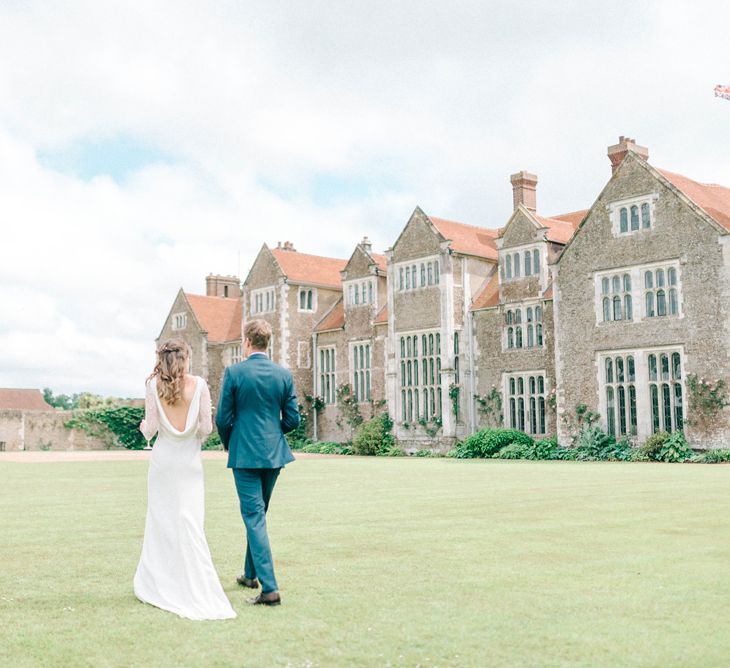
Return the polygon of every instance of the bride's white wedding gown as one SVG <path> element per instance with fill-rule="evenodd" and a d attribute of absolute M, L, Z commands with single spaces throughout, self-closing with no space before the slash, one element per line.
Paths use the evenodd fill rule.
<path fill-rule="evenodd" d="M 145 403 L 145 420 L 142 425 L 143 434 L 148 440 L 158 433 L 152 452 L 148 476 L 148 508 L 141 556 L 134 579 L 134 593 L 141 601 L 193 620 L 234 618 L 236 614 L 224 592 L 213 564 L 204 531 L 204 482 L 201 455 L 201 439 L 212 431 L 210 394 L 204 379 L 196 377 L 196 388 L 188 412 L 184 431 L 179 431 L 172 426 L 158 398 L 155 379 L 148 382 Z"/>

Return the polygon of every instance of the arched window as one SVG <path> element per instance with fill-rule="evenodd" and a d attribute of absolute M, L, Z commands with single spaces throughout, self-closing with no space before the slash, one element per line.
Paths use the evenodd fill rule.
<path fill-rule="evenodd" d="M 624 297 L 624 315 L 626 320 L 633 320 L 632 307 L 632 298 L 630 294 L 626 294 Z"/>
<path fill-rule="evenodd" d="M 602 294 L 608 294 L 610 290 L 610 281 L 608 277 L 604 277 L 602 280 Z"/>
<path fill-rule="evenodd" d="M 605 365 L 606 383 L 613 383 L 613 362 L 611 358 L 607 357 L 605 361 Z"/>
<path fill-rule="evenodd" d="M 616 435 L 615 415 L 614 394 L 614 389 L 610 386 L 606 388 L 607 398 L 607 420 L 608 434 L 612 436 Z"/>
<path fill-rule="evenodd" d="M 534 336 L 533 325 L 529 324 L 528 326 L 527 324 L 527 346 L 531 348 L 534 347 Z"/>
<path fill-rule="evenodd" d="M 405 285 L 404 280 L 404 270 L 401 266 L 401 268 L 399 268 L 399 290 L 403 291 Z"/>
<path fill-rule="evenodd" d="M 439 285 L 440 277 L 439 261 L 437 259 L 434 263 L 434 283 Z"/>
<path fill-rule="evenodd" d="M 508 310 L 506 316 L 506 320 L 508 325 L 511 325 L 513 322 L 513 312 L 510 310 Z"/>
<path fill-rule="evenodd" d="M 622 207 L 620 210 L 620 233 L 628 233 L 628 213 L 626 207 Z"/>
<path fill-rule="evenodd" d="M 543 341 L 542 324 L 537 323 L 536 328 L 536 345 L 540 347 L 543 345 Z"/>
<path fill-rule="evenodd" d="M 656 297 L 657 313 L 658 316 L 664 316 L 667 314 L 666 307 L 666 294 L 663 289 L 659 289 L 656 293 Z"/>
<path fill-rule="evenodd" d="M 522 322 L 522 314 L 521 309 L 517 309 L 515 312 L 515 323 L 517 324 L 521 324 Z"/>
<path fill-rule="evenodd" d="M 611 320 L 611 301 L 609 297 L 603 297 L 603 320 L 607 322 Z"/>
<path fill-rule="evenodd" d="M 629 274 L 624 274 L 623 279 L 623 286 L 624 292 L 631 292 L 631 279 Z"/>
<path fill-rule="evenodd" d="M 653 288 L 653 273 L 650 271 L 646 271 L 645 274 L 645 288 L 649 289 Z"/>
<path fill-rule="evenodd" d="M 530 276 L 532 273 L 531 251 L 524 251 L 524 270 L 525 276 Z"/>
<path fill-rule="evenodd" d="M 650 219 L 650 210 L 649 203 L 646 202 L 641 204 L 641 209 L 642 227 L 645 229 L 649 229 L 651 224 Z"/>
<path fill-rule="evenodd" d="M 676 289 L 672 288 L 669 291 L 669 315 L 678 315 L 678 302 L 677 293 Z"/>
<path fill-rule="evenodd" d="M 520 254 L 516 252 L 513 256 L 514 270 L 514 276 L 515 278 L 519 278 L 521 273 L 520 270 Z"/>
<path fill-rule="evenodd" d="M 631 218 L 631 231 L 635 231 L 639 229 L 639 211 L 637 205 L 632 205 L 630 210 Z"/>
<path fill-rule="evenodd" d="M 518 348 L 522 348 L 522 328 L 520 327 L 516 327 L 515 330 L 515 346 Z"/>
<path fill-rule="evenodd" d="M 533 249 L 533 273 L 537 275 L 540 270 L 540 255 L 538 249 Z"/>
<path fill-rule="evenodd" d="M 511 255 L 507 255 L 506 258 L 506 277 L 508 278 L 512 278 L 512 260 Z"/>
<path fill-rule="evenodd" d="M 664 270 L 662 269 L 657 269 L 656 272 L 656 286 L 659 287 L 663 287 L 664 285 Z"/>
<path fill-rule="evenodd" d="M 614 275 L 612 279 L 612 291 L 613 293 L 617 293 L 621 291 L 621 279 L 618 275 Z"/>
<path fill-rule="evenodd" d="M 432 263 L 429 262 L 427 266 L 427 277 L 428 285 L 432 285 L 433 283 L 433 268 Z"/>
<path fill-rule="evenodd" d="M 536 306 L 535 309 L 535 321 L 537 322 L 541 322 L 542 320 L 542 310 L 541 306 Z"/>
<path fill-rule="evenodd" d="M 410 289 L 411 285 L 411 276 L 410 267 L 406 267 L 405 272 L 406 281 L 405 284 L 406 290 Z"/>
<path fill-rule="evenodd" d="M 617 295 L 613 297 L 613 320 L 618 321 L 622 319 L 621 300 L 620 296 Z"/>
<path fill-rule="evenodd" d="M 647 292 L 645 296 L 646 298 L 646 317 L 655 317 L 654 300 L 654 292 Z"/>
<path fill-rule="evenodd" d="M 355 298 L 354 296 L 354 302 L 356 305 L 359 304 L 359 285 L 355 283 L 354 289 Z"/>
<path fill-rule="evenodd" d="M 426 271 L 425 264 L 421 263 L 420 267 L 421 281 L 421 285 L 422 287 L 426 285 Z"/>

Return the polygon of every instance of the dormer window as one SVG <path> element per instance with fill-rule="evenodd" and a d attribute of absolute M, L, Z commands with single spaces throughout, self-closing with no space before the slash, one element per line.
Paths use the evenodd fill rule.
<path fill-rule="evenodd" d="M 346 303 L 349 307 L 362 305 L 366 305 L 374 303 L 374 296 L 373 279 L 363 279 L 345 283 L 346 297 Z"/>
<path fill-rule="evenodd" d="M 181 330 L 186 328 L 187 320 L 187 313 L 178 313 L 173 315 L 172 322 L 172 330 Z"/>
<path fill-rule="evenodd" d="M 619 236 L 628 235 L 643 231 L 649 230 L 653 227 L 654 207 L 658 195 L 652 194 L 611 203 L 608 207 L 614 235 Z"/>

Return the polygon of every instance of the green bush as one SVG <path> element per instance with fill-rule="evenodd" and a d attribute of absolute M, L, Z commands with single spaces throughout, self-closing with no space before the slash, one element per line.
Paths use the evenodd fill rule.
<path fill-rule="evenodd" d="M 700 463 L 723 463 L 730 462 L 730 449 L 712 449 L 714 450 L 709 450 L 701 454 L 697 457 L 696 461 Z"/>
<path fill-rule="evenodd" d="M 503 459 L 533 459 L 534 448 L 532 446 L 522 443 L 511 443 L 500 450 L 493 455 L 494 458 Z"/>
<path fill-rule="evenodd" d="M 548 460 L 557 459 L 559 454 L 559 446 L 556 438 L 554 437 L 547 438 L 535 441 L 532 447 L 528 450 L 528 454 L 527 458 L 533 460 Z"/>
<path fill-rule="evenodd" d="M 660 431 L 650 436 L 640 448 L 640 456 L 646 460 L 651 460 L 656 461 L 659 453 L 670 436 L 670 434 L 664 431 Z"/>
<path fill-rule="evenodd" d="M 330 442 L 323 442 L 319 444 L 319 454 L 341 454 L 341 448 L 339 444 Z"/>
<path fill-rule="evenodd" d="M 387 451 L 379 453 L 383 456 L 394 457 L 402 457 L 407 455 L 404 450 L 398 446 L 393 445 Z"/>
<path fill-rule="evenodd" d="M 74 428 L 82 430 L 94 438 L 100 439 L 107 448 L 121 445 L 127 449 L 140 450 L 146 447 L 146 440 L 139 430 L 139 426 L 144 417 L 144 407 L 128 406 L 107 406 L 99 408 L 79 410 L 74 413 L 71 419 L 63 424 L 67 428 Z"/>
<path fill-rule="evenodd" d="M 694 454 L 687 441 L 682 431 L 678 431 L 671 434 L 659 451 L 657 457 L 657 461 L 672 463 L 690 461 L 694 459 Z"/>
<path fill-rule="evenodd" d="M 413 456 L 418 457 L 434 457 L 434 453 L 432 450 L 428 449 L 420 449 L 413 453 Z"/>
<path fill-rule="evenodd" d="M 220 438 L 218 432 L 214 432 L 210 434 L 202 444 L 201 449 L 204 450 L 223 450 L 223 445 Z"/>
<path fill-rule="evenodd" d="M 352 444 L 353 454 L 370 456 L 387 454 L 394 444 L 394 439 L 392 435 L 393 423 L 388 413 L 382 413 L 358 425 L 356 429 Z"/>
<path fill-rule="evenodd" d="M 520 443 L 526 445 L 533 445 L 533 439 L 528 435 L 517 430 L 509 429 L 487 428 L 473 434 L 456 446 L 448 455 L 457 458 L 469 458 L 492 457 L 503 448 L 514 443 Z"/>

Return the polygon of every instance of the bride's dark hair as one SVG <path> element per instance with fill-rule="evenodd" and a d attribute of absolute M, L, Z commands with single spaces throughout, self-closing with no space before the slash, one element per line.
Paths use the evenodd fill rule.
<path fill-rule="evenodd" d="M 162 343 L 157 349 L 157 361 L 153 371 L 147 380 L 157 377 L 157 395 L 168 404 L 175 405 L 181 398 L 184 385 L 184 378 L 188 369 L 189 349 L 188 345 L 180 339 L 171 339 Z"/>

